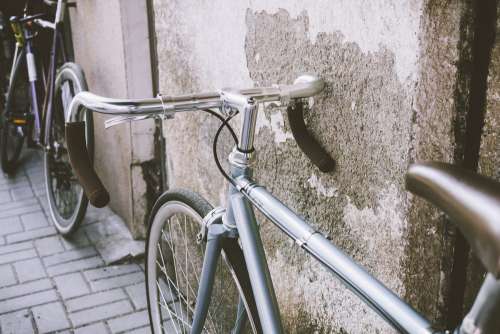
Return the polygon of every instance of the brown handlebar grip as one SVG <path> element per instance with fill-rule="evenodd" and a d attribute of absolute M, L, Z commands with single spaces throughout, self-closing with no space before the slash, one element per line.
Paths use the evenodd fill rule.
<path fill-rule="evenodd" d="M 108 192 L 103 185 L 95 171 L 88 153 L 85 137 L 85 122 L 75 122 L 73 123 L 66 123 L 65 130 L 66 141 L 71 165 L 87 197 L 93 206 L 100 208 L 103 207 L 109 203 L 110 197 Z"/>
<path fill-rule="evenodd" d="M 287 107 L 287 113 L 292 133 L 299 147 L 312 162 L 315 165 L 323 172 L 328 172 L 333 171 L 336 162 L 330 156 L 311 135 L 308 131 L 305 124 L 303 112 L 303 103 L 300 101 L 296 101 L 296 103 L 292 104 Z"/>

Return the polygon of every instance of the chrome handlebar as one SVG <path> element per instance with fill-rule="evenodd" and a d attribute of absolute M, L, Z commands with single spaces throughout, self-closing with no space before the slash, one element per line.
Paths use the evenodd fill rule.
<path fill-rule="evenodd" d="M 302 75 L 296 79 L 293 85 L 276 85 L 269 87 L 254 88 L 237 90 L 229 88 L 214 92 L 185 95 L 165 96 L 160 95 L 156 98 L 138 99 L 115 99 L 103 97 L 89 92 L 81 92 L 76 95 L 71 102 L 66 117 L 66 122 L 71 123 L 82 119 L 79 114 L 83 107 L 104 114 L 109 114 L 118 116 L 106 121 L 104 126 L 108 127 L 128 121 L 138 120 L 161 116 L 165 118 L 173 117 L 176 112 L 216 108 L 229 112 L 233 109 L 237 109 L 242 100 L 247 101 L 251 99 L 257 103 L 268 102 L 281 102 L 286 104 L 292 99 L 308 98 L 320 93 L 324 87 L 324 81 L 314 75 Z"/>

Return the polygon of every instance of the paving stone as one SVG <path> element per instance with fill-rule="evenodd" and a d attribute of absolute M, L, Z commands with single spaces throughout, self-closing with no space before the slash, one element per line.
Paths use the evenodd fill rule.
<path fill-rule="evenodd" d="M 136 264 L 130 264 L 108 267 L 101 266 L 122 257 L 119 253 L 134 254 L 138 250 L 143 252 L 143 242 L 132 241 L 135 248 L 131 251 L 128 244 L 120 244 L 123 240 L 117 237 L 116 231 L 120 228 L 130 234 L 110 208 L 100 209 L 89 207 L 83 226 L 70 237 L 62 238 L 51 224 L 40 153 L 27 150 L 21 171 L 13 178 L 8 178 L 0 174 L 0 333 L 47 333 L 90 334 L 111 333 L 110 321 L 114 332 L 149 333 L 144 284 L 144 268 Z M 111 246 L 108 241 L 116 240 Z M 91 234 L 93 242 L 86 232 Z M 74 320 L 73 327 L 69 319 Z"/>
<path fill-rule="evenodd" d="M 55 290 L 49 290 L 47 291 L 39 292 L 24 296 L 11 299 L 5 302 L 0 303 L 0 314 L 15 311 L 34 306 L 48 303 L 57 300 L 58 298 Z"/>
<path fill-rule="evenodd" d="M 51 276 L 59 275 L 73 272 L 88 269 L 95 268 L 103 265 L 104 263 L 100 257 L 96 256 L 96 257 L 87 258 L 70 262 L 64 263 L 49 267 L 47 269 L 48 274 Z"/>
<path fill-rule="evenodd" d="M 126 294 L 120 289 L 111 290 L 92 294 L 73 299 L 66 301 L 66 307 L 69 312 L 74 312 L 93 307 L 121 300 L 127 298 Z"/>
<path fill-rule="evenodd" d="M 140 283 L 142 284 L 138 284 L 126 287 L 126 291 L 130 297 L 134 306 L 136 310 L 140 310 L 146 308 L 147 306 L 147 297 L 146 292 L 145 283 Z"/>
<path fill-rule="evenodd" d="M 11 217 L 30 212 L 34 212 L 40 210 L 41 208 L 39 204 L 38 203 L 30 206 L 15 208 L 4 211 L 3 212 L 0 208 L 0 218 L 4 218 Z"/>
<path fill-rule="evenodd" d="M 124 221 L 116 214 L 106 218 L 104 222 L 100 224 L 92 224 L 84 227 L 89 238 L 94 244 L 97 250 L 102 257 L 106 264 L 110 264 L 115 263 L 124 258 L 135 258 L 144 254 L 145 246 L 144 241 L 134 240 Z"/>
<path fill-rule="evenodd" d="M 90 243 L 83 229 L 79 229 L 73 234 L 72 235 L 62 239 L 61 241 L 63 242 L 64 247 L 68 250 L 72 250 L 84 247 L 90 245 Z"/>
<path fill-rule="evenodd" d="M 0 191 L 7 191 L 11 189 L 30 186 L 30 184 L 27 178 L 25 177 L 24 177 L 18 181 L 15 181 L 9 180 L 0 184 Z"/>
<path fill-rule="evenodd" d="M 9 217 L 16 216 L 30 212 L 39 211 L 40 209 L 40 205 L 37 200 L 35 198 L 21 201 L 15 201 L 8 203 L 0 204 L 0 218 L 5 218 Z"/>
<path fill-rule="evenodd" d="M 104 305 L 81 311 L 68 314 L 73 324 L 78 327 L 82 325 L 107 319 L 121 315 L 126 314 L 132 311 L 132 307 L 129 302 L 124 300 L 124 301 L 115 302 L 110 304 Z"/>
<path fill-rule="evenodd" d="M 54 227 L 50 226 L 42 228 L 41 228 L 24 232 L 13 234 L 7 236 L 7 242 L 10 243 L 22 241 L 31 240 L 37 238 L 53 235 L 58 233 L 57 232 Z"/>
<path fill-rule="evenodd" d="M 34 169 L 30 169 L 27 174 L 28 178 L 30 181 L 32 185 L 40 185 L 45 186 L 45 175 L 42 168 L 42 170 L 41 170 L 36 168 Z"/>
<path fill-rule="evenodd" d="M 10 195 L 9 191 L 0 191 L 0 204 L 8 202 L 10 202 L 12 199 Z"/>
<path fill-rule="evenodd" d="M 17 283 L 17 281 L 13 270 L 11 266 L 9 265 L 2 265 L 4 266 L 0 266 L 0 287 L 3 287 L 11 285 Z"/>
<path fill-rule="evenodd" d="M 150 334 L 152 333 L 149 325 L 145 327 L 140 328 L 127 332 L 127 334 Z M 168 333 L 174 333 L 178 332 L 175 329 L 175 328 L 168 326 L 170 327 L 163 327 L 166 328 L 170 328 L 170 331 L 165 331 Z"/>
<path fill-rule="evenodd" d="M 57 289 L 63 298 L 63 299 L 67 299 L 83 295 L 89 293 L 90 291 L 83 277 L 80 273 L 74 273 L 55 277 L 54 280 L 57 286 Z"/>
<path fill-rule="evenodd" d="M 21 261 L 14 263 L 15 269 L 20 282 L 25 282 L 30 281 L 41 278 L 46 277 L 46 274 L 43 266 L 39 258 L 35 258 L 27 260 Z"/>
<path fill-rule="evenodd" d="M 13 201 L 8 203 L 4 203 L 0 204 L 0 210 L 2 211 L 6 211 L 14 209 L 28 207 L 37 204 L 39 204 L 36 198 L 29 198 L 31 199 L 26 199 L 17 201 Z"/>
<path fill-rule="evenodd" d="M 101 268 L 90 270 L 85 271 L 84 273 L 88 280 L 96 280 L 126 274 L 140 271 L 140 267 L 136 264 L 127 264 L 123 265 L 118 265 Z"/>
<path fill-rule="evenodd" d="M 22 250 L 32 249 L 33 247 L 32 243 L 30 242 L 25 242 L 23 243 L 19 243 L 11 245 L 0 247 L 0 255 L 16 252 Z"/>
<path fill-rule="evenodd" d="M 25 250 L 22 250 L 17 252 L 0 255 L 0 264 L 2 264 L 14 262 L 26 259 L 28 259 L 36 257 L 37 255 L 34 249 L 29 249 Z"/>
<path fill-rule="evenodd" d="M 0 333 L 5 334 L 20 334 L 18 333 L 27 334 L 35 334 L 32 324 L 30 313 L 28 310 L 23 310 L 21 311 L 7 314 L 0 316 Z"/>
<path fill-rule="evenodd" d="M 137 312 L 110 320 L 109 319 L 108 324 L 112 333 L 117 333 L 122 332 L 128 330 L 135 329 L 149 324 L 148 311 L 141 311 Z"/>
<path fill-rule="evenodd" d="M 40 334 L 52 332 L 69 328 L 70 324 L 67 318 L 63 307 L 60 302 L 56 302 L 35 307 L 32 310 L 34 319 Z"/>
<path fill-rule="evenodd" d="M 52 288 L 52 284 L 49 279 L 43 279 L 31 282 L 8 287 L 0 288 L 0 300 L 4 300 L 6 299 L 20 296 L 51 289 Z"/>
<path fill-rule="evenodd" d="M 96 250 L 92 247 L 83 248 L 69 251 L 45 257 L 44 257 L 43 261 L 46 266 L 51 266 L 64 263 L 86 258 L 91 257 L 97 255 Z"/>
<path fill-rule="evenodd" d="M 97 323 L 95 324 L 90 325 L 83 327 L 77 328 L 74 332 L 74 334 L 107 334 L 108 332 L 104 323 Z"/>
<path fill-rule="evenodd" d="M 42 209 L 44 213 L 47 217 L 50 217 L 50 213 L 47 196 L 45 195 L 41 196 L 38 196 L 39 201 L 41 205 Z"/>
<path fill-rule="evenodd" d="M 47 226 L 49 226 L 48 220 L 47 219 L 42 211 L 38 212 L 34 212 L 29 214 L 22 215 L 21 217 L 22 223 L 26 231 L 27 230 L 31 230 Z"/>
<path fill-rule="evenodd" d="M 44 183 L 40 184 L 33 184 L 32 187 L 34 194 L 38 197 L 42 196 L 46 194 L 46 190 L 45 185 Z"/>
<path fill-rule="evenodd" d="M 33 197 L 34 195 L 30 185 L 22 187 L 11 189 L 11 194 L 13 199 L 17 201 L 20 200 Z"/>
<path fill-rule="evenodd" d="M 132 284 L 137 283 L 144 281 L 144 274 L 141 270 L 141 272 L 132 273 L 119 276 L 112 277 L 89 282 L 90 286 L 93 291 L 101 291 L 115 288 L 122 287 Z"/>
<path fill-rule="evenodd" d="M 40 256 L 44 256 L 51 255 L 57 253 L 63 252 L 65 249 L 62 244 L 59 236 L 54 236 L 45 238 L 41 239 L 34 240 L 34 244 Z"/>
<path fill-rule="evenodd" d="M 92 206 L 89 206 L 86 213 L 83 223 L 86 224 L 94 223 L 98 221 L 103 221 L 107 218 L 115 214 L 109 207 L 100 208 L 96 208 Z"/>
<path fill-rule="evenodd" d="M 14 216 L 15 217 L 3 218 L 5 219 L 0 219 L 0 235 L 6 235 L 14 233 L 23 231 L 23 227 L 18 217 Z"/>

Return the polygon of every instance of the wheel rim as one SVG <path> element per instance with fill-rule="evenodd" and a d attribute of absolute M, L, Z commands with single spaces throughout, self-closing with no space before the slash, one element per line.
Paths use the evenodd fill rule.
<path fill-rule="evenodd" d="M 153 328 L 155 333 L 190 333 L 192 318 L 196 303 L 196 299 L 201 271 L 205 244 L 196 244 L 196 236 L 200 230 L 202 218 L 191 208 L 180 202 L 171 202 L 160 209 L 155 216 L 149 238 L 147 266 L 148 274 L 148 295 Z M 236 320 L 238 299 L 238 291 L 228 266 L 219 263 L 213 289 L 212 297 L 204 327 L 203 333 L 230 333 L 234 326 Z M 249 324 L 242 333 L 251 332 Z"/>
<path fill-rule="evenodd" d="M 71 98 L 79 91 L 79 87 L 74 87 L 74 82 L 70 80 L 66 80 L 55 86 L 61 87 L 54 96 L 54 103 L 52 113 L 52 120 L 49 130 L 49 144 L 50 148 L 46 153 L 46 175 L 47 191 L 54 220 L 60 229 L 71 226 L 80 206 L 83 196 L 83 191 L 76 177 L 73 172 L 69 159 L 65 138 L 64 128 L 65 122 L 65 111 Z"/>

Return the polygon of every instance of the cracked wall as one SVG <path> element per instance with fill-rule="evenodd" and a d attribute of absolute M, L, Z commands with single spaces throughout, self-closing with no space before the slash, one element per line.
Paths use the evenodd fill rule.
<path fill-rule="evenodd" d="M 311 164 L 296 145 L 290 131 L 285 111 L 278 108 L 262 107 L 257 120 L 256 159 L 257 163 L 256 178 L 284 202 L 332 238 L 333 242 L 398 294 L 439 324 L 443 323 L 446 286 L 449 278 L 451 249 L 448 226 L 439 212 L 404 191 L 404 174 L 411 161 L 431 159 L 453 162 L 455 144 L 454 126 L 457 116 L 456 88 L 461 85 L 457 63 L 460 58 L 460 22 L 466 8 L 458 1 L 318 1 L 307 3 L 300 1 L 235 1 L 154 0 L 155 23 L 159 69 L 160 91 L 170 94 L 216 89 L 229 86 L 242 87 L 292 82 L 302 72 L 315 72 L 326 81 L 326 90 L 311 102 L 313 108 L 306 115 L 306 123 L 316 139 L 337 160 L 337 169 L 325 175 Z M 364 306 L 332 276 L 299 249 L 270 223 L 263 220 L 262 232 L 272 274 L 287 332 L 300 333 L 360 333 L 391 332 L 372 310 Z M 167 150 L 169 186 L 195 189 L 216 205 L 224 201 L 225 184 L 216 169 L 211 152 L 212 139 L 219 122 L 201 113 L 183 113 L 164 123 Z M 227 154 L 232 147 L 228 134 L 222 140 L 219 155 Z"/>

